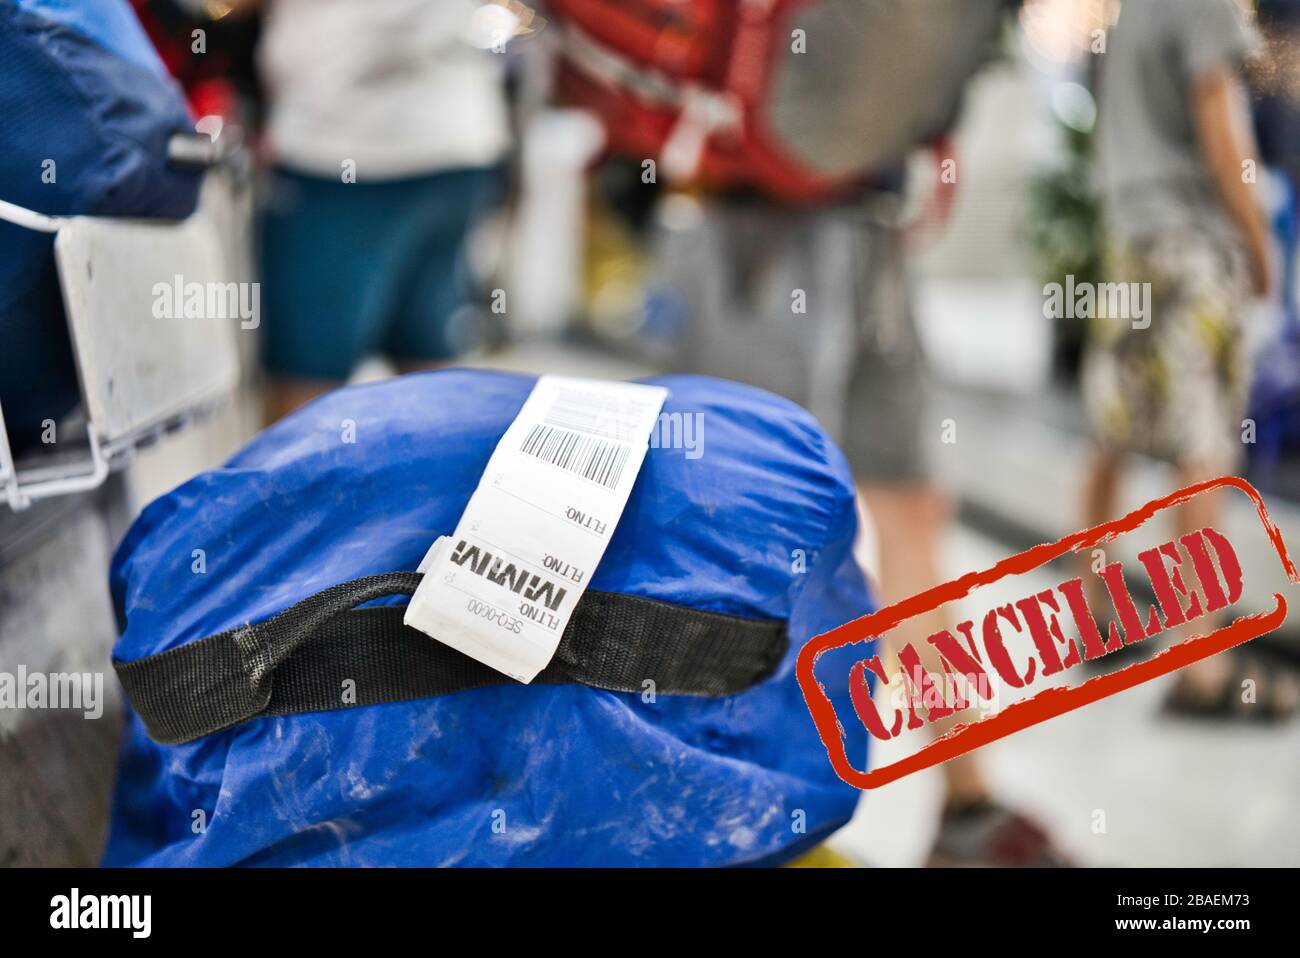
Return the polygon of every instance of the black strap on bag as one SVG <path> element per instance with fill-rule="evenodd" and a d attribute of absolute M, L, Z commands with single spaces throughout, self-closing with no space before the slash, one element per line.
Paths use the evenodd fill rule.
<path fill-rule="evenodd" d="M 136 661 L 113 663 L 127 696 L 153 739 L 165 745 L 188 742 L 258 717 L 295 714 L 430 697 L 513 681 L 506 676 L 402 623 L 405 606 L 355 607 L 383 596 L 412 594 L 423 577 L 418 573 L 398 572 L 353 580 L 325 590 L 264 621 L 228 631 Z M 641 692 L 650 679 L 657 693 L 719 697 L 743 692 L 770 676 L 788 649 L 786 621 L 742 618 L 634 596 L 589 590 L 581 598 L 552 660 L 533 682 L 549 684 L 578 684 L 616 691 Z M 344 702 L 344 688 L 354 688 L 355 701 Z"/>

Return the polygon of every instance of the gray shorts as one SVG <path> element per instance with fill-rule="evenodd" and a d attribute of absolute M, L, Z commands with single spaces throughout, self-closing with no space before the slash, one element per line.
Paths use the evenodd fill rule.
<path fill-rule="evenodd" d="M 842 447 L 858 482 L 912 485 L 930 476 L 926 423 L 930 388 L 912 311 L 912 300 L 898 228 L 860 204 L 813 210 L 791 209 L 756 200 L 711 200 L 692 209 L 693 201 L 674 196 L 661 213 L 656 255 L 659 293 L 679 298 L 683 320 L 675 366 L 680 370 L 742 381 L 782 395 L 810 410 Z"/>

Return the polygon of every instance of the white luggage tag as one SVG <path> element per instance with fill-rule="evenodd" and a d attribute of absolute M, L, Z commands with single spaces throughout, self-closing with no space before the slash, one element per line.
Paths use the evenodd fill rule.
<path fill-rule="evenodd" d="M 530 683 L 552 658 L 569 620 L 608 545 L 635 482 L 668 390 L 639 384 L 543 376 L 497 446 L 453 534 L 434 543 L 419 568 L 425 575 L 406 609 L 404 623 L 521 682 Z"/>

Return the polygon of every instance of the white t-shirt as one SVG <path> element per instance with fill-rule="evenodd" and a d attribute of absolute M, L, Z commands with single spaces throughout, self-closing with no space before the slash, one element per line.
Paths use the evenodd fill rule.
<path fill-rule="evenodd" d="M 258 58 L 270 101 L 269 140 L 276 162 L 305 173 L 340 176 L 345 161 L 355 161 L 358 180 L 399 178 L 463 167 L 480 167 L 498 162 L 509 146 L 507 113 L 502 83 L 502 55 L 471 46 L 468 23 L 478 4 L 475 0 L 272 0 Z"/>

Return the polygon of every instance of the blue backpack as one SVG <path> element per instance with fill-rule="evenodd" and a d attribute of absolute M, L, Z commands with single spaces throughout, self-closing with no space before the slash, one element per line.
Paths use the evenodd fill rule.
<path fill-rule="evenodd" d="M 693 376 L 652 380 L 671 391 L 664 413 L 702 414 L 702 453 L 652 446 L 612 540 L 549 666 L 531 685 L 521 685 L 402 625 L 402 601 L 418 583 L 417 566 L 435 538 L 452 533 L 494 449 L 531 390 L 533 378 L 512 374 L 458 370 L 416 375 L 330 393 L 264 432 L 221 468 L 198 476 L 147 506 L 115 554 L 110 581 L 122 628 L 113 660 L 131 706 L 105 865 L 614 865 L 698 866 L 781 862 L 808 850 L 850 819 L 859 794 L 834 774 L 793 674 L 797 651 L 809 638 L 873 609 L 852 550 L 857 526 L 853 488 L 845 460 L 809 414 L 783 399 L 746 386 Z M 848 704 L 847 660 L 871 653 L 861 646 L 829 654 L 818 671 L 835 701 Z M 844 732 L 854 760 L 866 756 L 865 731 L 856 722 Z M 342 704 L 339 690 L 351 681 L 356 701 Z"/>
<path fill-rule="evenodd" d="M 0 0 L 0 199 L 43 214 L 183 218 L 195 210 L 202 176 L 168 167 L 168 142 L 173 133 L 194 131 L 181 89 L 170 79 L 126 0 Z M 0 221 L 0 343 L 0 397 L 13 446 L 18 449 L 37 444 L 44 419 L 59 419 L 77 403 L 78 388 L 53 252 L 53 236 Z"/>

